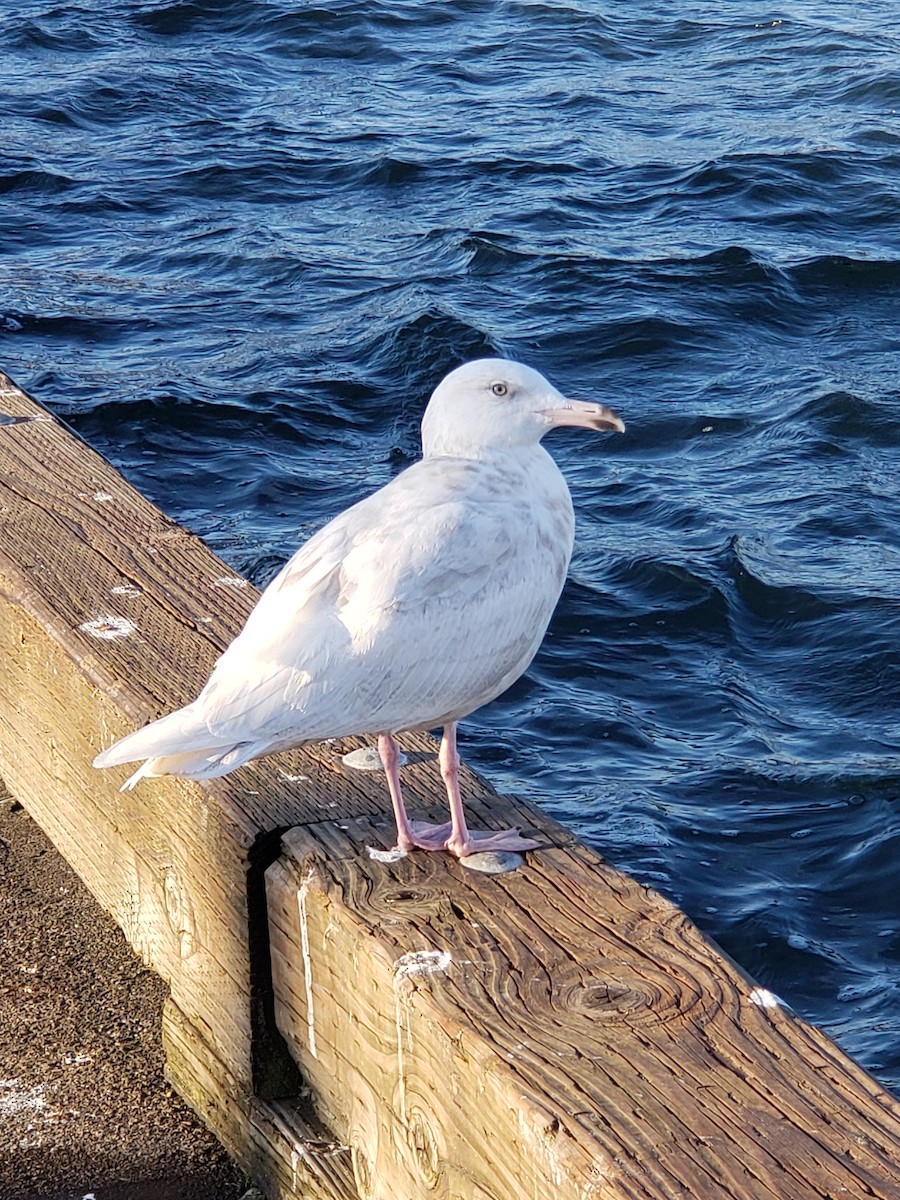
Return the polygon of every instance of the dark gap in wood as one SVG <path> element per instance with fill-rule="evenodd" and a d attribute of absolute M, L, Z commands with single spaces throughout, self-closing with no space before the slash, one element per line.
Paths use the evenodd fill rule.
<path fill-rule="evenodd" d="M 251 1027 L 251 1068 L 254 1093 L 262 1100 L 288 1099 L 297 1104 L 306 1120 L 315 1123 L 315 1117 L 301 1071 L 291 1054 L 286 1041 L 276 1027 L 265 878 L 266 869 L 280 856 L 282 836 L 286 828 L 261 832 L 250 850 L 246 879 L 249 934 Z"/>

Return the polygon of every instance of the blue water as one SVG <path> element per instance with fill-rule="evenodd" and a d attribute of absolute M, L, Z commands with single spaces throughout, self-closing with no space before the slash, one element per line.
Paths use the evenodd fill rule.
<path fill-rule="evenodd" d="M 579 526 L 571 576 L 542 653 L 522 682 L 463 726 L 463 753 L 499 787 L 533 796 L 621 867 L 667 892 L 748 969 L 900 1093 L 900 470 L 900 28 L 895 1 L 767 4 L 500 0 L 292 0 L 10 0 L 1 23 L 0 366 L 70 422 L 160 505 L 206 538 L 232 565 L 263 583 L 302 538 L 413 459 L 426 395 L 445 371 L 465 358 L 493 352 L 530 362 L 565 390 L 613 404 L 629 425 L 619 439 L 560 430 L 547 440 L 572 484 Z"/>

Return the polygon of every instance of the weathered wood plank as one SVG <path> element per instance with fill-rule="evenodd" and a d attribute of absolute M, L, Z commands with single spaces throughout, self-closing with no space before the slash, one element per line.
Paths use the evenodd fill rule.
<path fill-rule="evenodd" d="M 411 855 L 392 863 L 371 860 L 365 847 L 379 844 L 379 830 L 364 820 L 289 831 L 284 838 L 285 855 L 267 871 L 277 1021 L 312 1088 L 320 1117 L 351 1146 L 360 1194 L 373 1200 L 397 1196 L 573 1198 L 701 1197 L 705 1200 L 900 1197 L 900 1105 L 818 1031 L 790 1014 L 709 943 L 674 905 L 619 873 L 572 839 L 529 855 L 526 867 L 506 876 L 478 876 L 444 856 Z"/>

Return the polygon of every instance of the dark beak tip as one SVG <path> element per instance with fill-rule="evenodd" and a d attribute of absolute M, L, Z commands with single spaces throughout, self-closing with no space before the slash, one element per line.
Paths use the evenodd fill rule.
<path fill-rule="evenodd" d="M 624 422 L 615 414 L 611 413 L 601 418 L 598 422 L 598 428 L 602 431 L 624 433 L 626 429 Z"/>

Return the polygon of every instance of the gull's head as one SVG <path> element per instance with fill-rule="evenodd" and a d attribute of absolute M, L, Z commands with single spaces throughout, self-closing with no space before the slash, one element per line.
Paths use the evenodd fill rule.
<path fill-rule="evenodd" d="M 494 450 L 536 446 L 547 431 L 560 426 L 576 426 L 597 431 L 624 431 L 624 423 L 605 405 L 570 399 L 561 394 L 537 371 L 518 363 L 501 359 L 481 359 L 460 366 L 447 375 L 435 390 L 428 404 L 422 423 L 423 455 L 427 457 L 435 455 L 480 458 Z"/>

